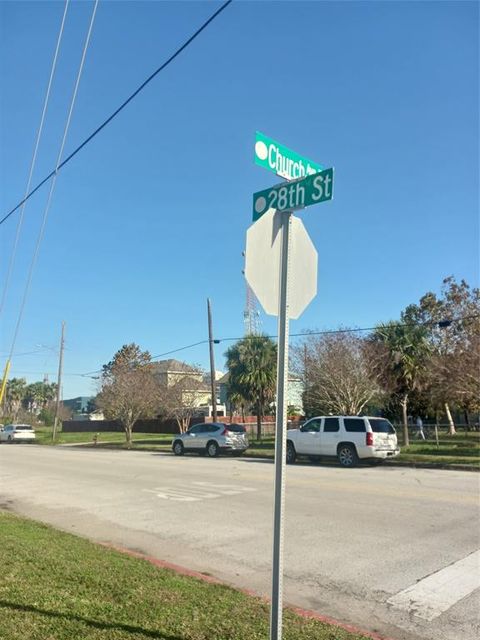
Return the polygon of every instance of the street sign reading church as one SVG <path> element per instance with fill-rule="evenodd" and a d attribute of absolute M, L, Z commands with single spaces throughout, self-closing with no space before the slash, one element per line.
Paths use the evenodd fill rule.
<path fill-rule="evenodd" d="M 296 152 L 286 147 L 257 131 L 255 145 L 255 160 L 256 164 L 272 171 L 278 175 L 288 180 L 296 179 L 317 173 L 323 169 L 323 166 L 297 154 Z"/>

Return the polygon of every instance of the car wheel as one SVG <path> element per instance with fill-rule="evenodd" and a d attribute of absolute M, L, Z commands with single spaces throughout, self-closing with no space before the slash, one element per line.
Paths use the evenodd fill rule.
<path fill-rule="evenodd" d="M 358 462 L 358 458 L 356 450 L 354 446 L 349 444 L 344 444 L 339 446 L 337 453 L 338 458 L 340 465 L 347 468 L 355 466 Z"/>
<path fill-rule="evenodd" d="M 219 447 L 216 441 L 211 441 L 207 444 L 206 448 L 206 452 L 209 457 L 217 457 L 219 453 Z"/>
<path fill-rule="evenodd" d="M 288 441 L 287 441 L 286 462 L 288 464 L 292 464 L 295 462 L 296 458 L 296 453 L 295 448 L 292 442 Z"/>
<path fill-rule="evenodd" d="M 184 446 L 182 442 L 180 441 L 176 441 L 173 446 L 173 452 L 176 456 L 180 456 L 184 454 Z"/>
<path fill-rule="evenodd" d="M 9 443 L 13 443 L 13 438 L 10 434 L 8 437 L 8 441 Z"/>

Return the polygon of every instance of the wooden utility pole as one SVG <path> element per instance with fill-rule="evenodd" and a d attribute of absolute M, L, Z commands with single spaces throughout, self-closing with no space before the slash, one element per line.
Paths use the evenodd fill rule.
<path fill-rule="evenodd" d="M 209 341 L 210 363 L 211 384 L 212 404 L 212 411 L 213 421 L 217 423 L 217 415 L 216 392 L 215 367 L 214 358 L 214 351 L 213 346 L 214 342 L 213 337 L 212 320 L 210 298 L 207 299 L 208 321 Z"/>
<path fill-rule="evenodd" d="M 57 392 L 55 409 L 54 422 L 52 436 L 52 440 L 55 440 L 56 436 L 59 409 L 61 393 L 62 376 L 63 366 L 64 339 L 65 333 L 65 321 L 62 321 L 62 327 L 60 347 L 59 360 L 58 374 L 57 383 Z"/>

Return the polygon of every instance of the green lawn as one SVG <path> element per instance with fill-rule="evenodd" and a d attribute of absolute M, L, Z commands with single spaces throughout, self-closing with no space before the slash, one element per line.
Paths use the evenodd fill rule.
<path fill-rule="evenodd" d="M 64 444 L 93 443 L 93 436 L 98 433 L 98 445 L 109 443 L 123 445 L 125 442 L 125 434 L 122 432 L 84 432 L 64 433 L 58 432 L 55 440 L 55 444 Z M 153 446 L 170 446 L 173 436 L 168 434 L 156 434 L 134 433 L 133 438 L 136 447 L 144 446 L 148 445 Z M 52 427 L 35 427 L 37 443 L 49 445 L 54 444 L 52 440 Z"/>
<path fill-rule="evenodd" d="M 439 435 L 439 441 L 437 446 L 436 440 L 431 438 L 424 441 L 411 438 L 409 447 L 402 447 L 402 452 L 398 459 L 408 462 L 427 462 L 435 464 L 465 464 L 478 466 L 480 463 L 480 432 L 471 432 L 467 433 L 461 432 L 453 436 L 448 436 L 444 434 Z"/>
<path fill-rule="evenodd" d="M 107 640 L 268 640 L 269 606 L 264 602 L 225 586 L 207 583 L 153 566 L 149 563 L 94 544 L 86 540 L 25 519 L 0 511 L 0 638 L 11 640 Z M 284 617 L 284 640 L 359 640 L 364 637 L 312 619 L 305 619 L 287 610 Z"/>
<path fill-rule="evenodd" d="M 462 431 L 453 436 L 448 436 L 442 433 L 439 438 L 438 448 L 435 439 L 429 439 L 425 441 L 411 439 L 409 448 L 402 447 L 401 454 L 394 461 L 409 463 L 426 463 L 436 466 L 443 466 L 451 464 L 461 464 L 480 467 L 480 432 L 470 432 L 466 433 Z M 171 451 L 172 434 L 146 434 L 133 432 L 133 448 L 150 450 Z M 274 438 L 270 436 L 264 438 L 261 442 L 251 439 L 249 449 L 245 455 L 251 457 L 273 459 L 274 455 Z M 60 432 L 56 440 L 56 444 L 92 443 L 95 432 L 75 433 L 64 433 Z M 120 432 L 99 432 L 97 447 L 106 446 L 112 446 L 125 447 L 125 435 Z M 52 444 L 51 427 L 36 427 L 37 441 L 41 444 Z"/>

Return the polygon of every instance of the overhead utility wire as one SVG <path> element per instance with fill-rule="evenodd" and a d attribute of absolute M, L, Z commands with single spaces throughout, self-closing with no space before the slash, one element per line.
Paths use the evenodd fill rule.
<path fill-rule="evenodd" d="M 199 29 L 159 67 L 111 114 L 93 133 L 89 136 L 60 164 L 48 175 L 20 202 L 7 214 L 0 220 L 0 225 L 4 223 L 13 213 L 64 166 L 86 145 L 108 124 L 142 91 L 147 84 L 148 84 L 178 56 L 183 50 L 187 48 L 196 37 L 234 0 L 227 0 Z"/>
<path fill-rule="evenodd" d="M 45 349 L 39 349 L 37 350 L 36 350 L 28 352 L 23 352 L 12 354 L 16 357 L 21 356 L 38 354 L 40 353 L 45 354 Z M 0 354 L 0 357 L 3 357 L 7 355 L 9 355 L 5 353 L 1 353 L 3 354 Z"/>
<path fill-rule="evenodd" d="M 451 319 L 446 319 L 438 321 L 428 321 L 420 323 L 394 323 L 393 326 L 398 327 L 416 327 L 421 326 L 436 325 L 442 328 L 446 327 L 453 323 L 480 317 L 478 314 Z M 379 325 L 373 327 L 344 329 L 315 331 L 310 331 L 290 334 L 291 337 L 306 337 L 314 335 L 323 335 L 372 331 L 378 329 Z M 195 343 L 177 348 L 152 357 L 151 359 L 155 360 L 171 354 L 201 345 L 210 343 L 208 339 L 204 339 Z M 232 337 L 220 338 L 212 341 L 216 344 L 223 342 L 234 341 L 251 338 L 255 338 L 257 336 L 243 336 L 239 337 Z M 84 373 L 71 373 L 67 375 L 90 377 L 94 374 L 102 373 L 103 369 L 91 371 Z M 262 335 L 262 337 L 272 338 L 277 338 L 277 335 Z"/>
<path fill-rule="evenodd" d="M 359 328 L 351 328 L 332 330 L 314 331 L 310 331 L 298 333 L 290 333 L 290 337 L 303 337 L 315 335 L 322 335 L 348 333 L 373 331 L 379 328 L 379 325 L 373 327 Z M 480 315 L 472 315 L 458 318 L 441 320 L 439 321 L 427 321 L 419 323 L 393 323 L 393 326 L 398 327 L 416 327 L 434 325 L 444 328 L 455 322 L 477 318 Z M 242 338 L 223 338 L 217 341 L 234 341 Z M 277 335 L 268 335 L 267 338 L 277 338 Z M 244 338 L 248 338 L 250 336 L 243 336 Z"/>
<path fill-rule="evenodd" d="M 63 152 L 72 116 L 87 51 L 94 22 L 97 8 L 99 0 L 95 0 L 88 30 L 73 92 L 59 152 L 57 157 L 56 168 L 54 172 L 54 178 L 51 183 L 47 201 L 44 212 L 41 226 L 38 235 L 36 244 L 30 265 L 21 305 L 19 312 L 11 345 L 9 360 L 11 359 L 14 350 L 30 287 L 34 270 L 42 241 L 55 187 L 58 174 L 58 170 Z"/>
<path fill-rule="evenodd" d="M 4 305 L 9 286 L 15 260 L 21 230 L 23 223 L 26 198 L 29 192 L 36 162 L 37 153 L 42 135 L 45 118 L 49 102 L 50 92 L 56 69 L 57 60 L 64 29 L 65 22 L 70 0 L 66 0 L 64 10 L 53 59 L 42 112 L 37 134 L 30 166 L 29 174 L 25 191 L 25 197 L 21 204 L 20 215 L 17 225 L 16 233 L 13 247 L 4 284 L 0 306 L 0 317 L 3 310 Z"/>

